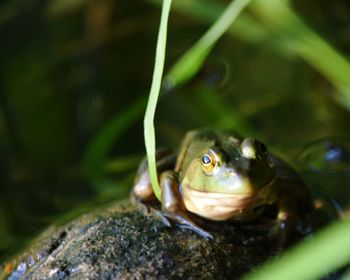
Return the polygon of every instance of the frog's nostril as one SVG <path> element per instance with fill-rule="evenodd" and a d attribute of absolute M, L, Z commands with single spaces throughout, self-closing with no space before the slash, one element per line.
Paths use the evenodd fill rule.
<path fill-rule="evenodd" d="M 227 175 L 230 179 L 231 178 L 237 177 L 237 174 L 235 170 L 228 170 Z"/>
<path fill-rule="evenodd" d="M 257 145 L 257 149 L 260 155 L 265 156 L 268 154 L 268 150 L 265 144 L 264 144 L 260 142 L 258 142 Z"/>

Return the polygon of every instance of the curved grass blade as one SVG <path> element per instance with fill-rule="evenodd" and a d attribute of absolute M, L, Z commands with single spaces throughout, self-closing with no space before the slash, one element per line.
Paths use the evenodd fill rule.
<path fill-rule="evenodd" d="M 254 12 L 260 17 L 261 21 L 275 33 L 284 38 L 284 47 L 302 58 L 310 64 L 335 86 L 338 92 L 332 96 L 337 103 L 350 111 L 350 63 L 348 59 L 339 52 L 313 30 L 297 15 L 286 1 L 274 0 L 255 0 L 251 7 Z"/>
<path fill-rule="evenodd" d="M 164 66 L 167 32 L 167 26 L 171 3 L 171 0 L 164 0 L 162 10 L 157 42 L 155 62 L 155 66 L 153 74 L 152 83 L 149 97 L 144 120 L 144 134 L 149 170 L 150 176 L 153 190 L 159 201 L 161 199 L 160 194 L 160 190 L 158 182 L 156 166 L 155 151 L 156 145 L 155 140 L 154 117 L 158 98 L 160 89 Z"/>
<path fill-rule="evenodd" d="M 250 3 L 250 0 L 233 0 L 219 18 L 203 36 L 181 57 L 171 69 L 165 79 L 164 83 L 169 89 L 184 83 L 193 77 L 198 71 L 218 39 L 226 32 L 245 7 Z"/>
<path fill-rule="evenodd" d="M 244 41 L 257 44 L 268 41 L 275 51 L 285 56 L 297 56 L 303 59 L 333 84 L 338 91 L 330 96 L 336 103 L 350 111 L 350 78 L 350 64 L 348 59 L 328 42 L 309 27 L 305 21 L 289 6 L 287 1 L 273 0 L 255 0 L 251 7 L 258 17 L 253 17 L 248 14 L 242 14 L 237 21 L 228 31 L 229 34 L 238 37 Z M 173 4 L 175 9 L 192 17 L 203 22 L 211 22 L 224 10 L 224 6 L 216 1 L 208 0 L 180 0 Z M 159 0 L 148 0 L 148 2 L 159 4 Z M 205 6 L 201 10 L 200 6 Z M 257 21 L 260 20 L 261 24 Z"/>
<path fill-rule="evenodd" d="M 350 240 L 349 236 L 350 228 L 350 219 L 349 219 L 343 221 L 334 223 L 316 235 L 313 240 L 309 240 L 301 244 L 289 251 L 279 259 L 274 262 L 268 264 L 256 272 L 243 278 L 243 280 L 292 280 L 296 279 L 301 280 L 319 279 L 326 274 L 349 263 L 350 259 Z"/>
<path fill-rule="evenodd" d="M 172 4 L 172 9 L 200 23 L 207 24 L 213 24 L 225 10 L 225 6 L 221 2 L 210 0 L 177 0 Z M 240 40 L 255 44 L 264 42 L 264 40 L 273 40 L 274 38 L 269 30 L 248 13 L 241 13 L 235 21 L 235 24 L 231 25 L 227 32 L 229 35 L 238 37 Z M 145 0 L 157 6 L 161 5 L 161 0 Z"/>

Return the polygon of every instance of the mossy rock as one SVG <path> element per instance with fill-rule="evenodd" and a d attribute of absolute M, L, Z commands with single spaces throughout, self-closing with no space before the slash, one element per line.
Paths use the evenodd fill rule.
<path fill-rule="evenodd" d="M 246 228 L 233 224 L 212 232 L 214 240 L 207 239 L 187 229 L 182 229 L 175 226 L 170 228 L 165 226 L 160 222 L 149 216 L 145 216 L 133 206 L 126 202 L 107 206 L 84 215 L 62 226 L 52 226 L 48 229 L 27 248 L 25 252 L 18 255 L 0 267 L 0 279 L 129 279 L 237 279 L 245 273 L 253 270 L 266 261 L 281 253 L 282 249 L 277 239 L 270 242 L 245 242 L 252 235 Z M 304 237 L 295 235 L 294 242 Z"/>

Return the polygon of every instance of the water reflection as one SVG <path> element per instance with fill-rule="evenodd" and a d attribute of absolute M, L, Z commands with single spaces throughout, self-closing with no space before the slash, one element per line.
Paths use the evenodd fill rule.
<path fill-rule="evenodd" d="M 307 180 L 319 187 L 338 202 L 342 208 L 349 208 L 350 184 L 350 139 L 344 138 L 329 138 L 327 139 L 322 139 L 312 143 L 306 147 L 304 151 L 299 158 L 299 164 L 302 171 L 307 178 Z"/>

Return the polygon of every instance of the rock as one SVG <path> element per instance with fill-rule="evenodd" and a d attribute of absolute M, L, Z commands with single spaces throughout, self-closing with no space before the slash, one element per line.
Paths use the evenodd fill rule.
<path fill-rule="evenodd" d="M 142 214 L 133 206 L 126 202 L 114 204 L 84 215 L 62 226 L 52 226 L 33 242 L 26 251 L 4 265 L 0 269 L 0 279 L 125 279 L 237 279 L 245 273 L 260 265 L 267 260 L 279 254 L 282 249 L 276 239 L 269 242 L 245 242 L 249 236 L 249 231 L 245 227 L 232 224 L 220 229 L 213 230 L 214 240 L 206 239 L 189 230 L 180 228 L 176 226 L 169 228 L 153 218 Z M 299 240 L 303 236 L 299 236 L 293 240 Z"/>

